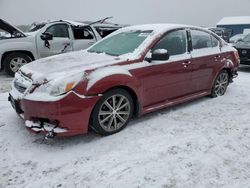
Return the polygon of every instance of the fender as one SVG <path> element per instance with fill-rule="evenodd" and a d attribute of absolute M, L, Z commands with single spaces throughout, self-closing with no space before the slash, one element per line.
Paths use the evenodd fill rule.
<path fill-rule="evenodd" d="M 87 77 L 88 81 L 85 92 L 85 95 L 94 95 L 101 94 L 112 88 L 117 87 L 127 87 L 134 91 L 134 94 L 135 92 L 137 98 L 140 99 L 141 98 L 142 84 L 139 80 L 134 77 L 128 70 L 120 68 L 123 66 L 117 66 L 115 67 L 107 67 L 94 71 Z"/>
<path fill-rule="evenodd" d="M 17 51 L 25 51 L 29 52 L 33 55 L 34 59 L 37 59 L 37 56 L 35 43 L 33 43 L 33 37 L 29 36 L 27 37 L 14 39 L 10 39 L 2 40 L 0 42 L 0 46 L 1 62 L 2 62 L 4 54 L 7 53 Z M 0 68 L 2 64 L 3 63 L 1 63 Z"/>
<path fill-rule="evenodd" d="M 212 89 L 214 83 L 216 79 L 219 74 L 223 69 L 230 70 L 230 73 L 231 74 L 233 67 L 234 69 L 234 64 L 232 60 L 231 59 L 227 59 L 225 58 L 223 63 L 223 67 L 222 65 L 220 69 L 216 74 L 216 75 L 212 81 L 211 84 L 210 88 Z M 228 75 L 230 76 L 232 75 L 230 75 Z"/>

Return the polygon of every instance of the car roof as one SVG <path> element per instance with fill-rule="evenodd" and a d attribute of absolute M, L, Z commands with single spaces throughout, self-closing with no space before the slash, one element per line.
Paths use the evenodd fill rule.
<path fill-rule="evenodd" d="M 39 25 L 40 24 L 47 24 L 60 22 L 64 22 L 65 24 L 65 22 L 73 26 L 82 26 L 87 25 L 87 24 L 80 22 L 68 20 L 45 20 L 47 21 L 34 22 L 33 24 Z"/>
<path fill-rule="evenodd" d="M 212 32 L 208 30 L 200 27 L 189 25 L 179 24 L 175 24 L 162 23 L 158 24 L 152 24 L 138 25 L 125 27 L 119 30 L 123 32 L 125 31 L 134 30 L 142 30 L 146 31 L 147 30 L 151 30 L 157 33 L 161 33 L 176 29 L 189 28 L 197 29 L 209 32 L 211 33 Z"/>

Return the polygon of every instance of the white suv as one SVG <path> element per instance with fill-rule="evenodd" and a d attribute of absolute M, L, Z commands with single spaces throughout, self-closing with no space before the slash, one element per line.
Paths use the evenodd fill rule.
<path fill-rule="evenodd" d="M 0 19 L 0 70 L 5 70 L 8 74 L 13 76 L 18 69 L 23 65 L 28 63 L 36 59 L 42 58 L 62 53 L 84 49 L 90 46 L 100 39 L 105 36 L 105 32 L 108 34 L 120 28 L 119 26 L 114 25 L 106 27 L 103 31 L 101 26 L 95 27 L 95 25 L 87 24 L 79 22 L 68 21 L 64 20 L 54 21 L 45 22 L 33 25 L 30 29 L 28 33 L 24 33 L 17 28 Z"/>

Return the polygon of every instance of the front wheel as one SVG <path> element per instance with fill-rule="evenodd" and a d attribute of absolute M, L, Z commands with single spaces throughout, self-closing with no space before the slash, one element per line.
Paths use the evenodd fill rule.
<path fill-rule="evenodd" d="M 122 89 L 115 89 L 113 90 L 107 91 L 93 109 L 91 120 L 91 128 L 101 135 L 110 135 L 118 132 L 122 130 L 128 123 L 132 116 L 134 108 L 133 102 L 132 98 L 128 92 Z"/>
<path fill-rule="evenodd" d="M 229 82 L 229 75 L 227 71 L 226 70 L 222 70 L 217 77 L 214 83 L 212 90 L 211 97 L 216 97 L 224 95 L 227 89 Z"/>
<path fill-rule="evenodd" d="M 32 61 L 32 59 L 27 55 L 23 53 L 19 52 L 15 52 L 13 53 L 12 53 L 6 56 L 3 63 L 4 63 L 4 68 L 7 74 L 11 75 L 9 76 L 14 76 L 15 72 L 17 72 L 18 69 L 22 66 Z"/>

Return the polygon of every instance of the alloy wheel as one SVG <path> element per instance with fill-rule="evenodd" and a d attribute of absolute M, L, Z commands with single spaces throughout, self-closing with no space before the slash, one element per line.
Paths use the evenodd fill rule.
<path fill-rule="evenodd" d="M 216 81 L 214 91 L 216 95 L 217 96 L 221 96 L 225 94 L 226 90 L 228 85 L 229 79 L 228 73 L 224 72 L 222 72 L 218 77 Z"/>
<path fill-rule="evenodd" d="M 22 66 L 28 63 L 24 58 L 20 57 L 17 57 L 13 58 L 10 62 L 10 67 L 11 71 L 15 72 Z"/>
<path fill-rule="evenodd" d="M 123 95 L 117 94 L 115 95 L 113 95 L 104 101 L 102 104 L 98 114 L 98 118 L 100 126 L 106 131 L 109 132 L 113 132 L 120 129 L 122 127 L 126 124 L 129 118 L 131 109 L 130 103 L 127 97 Z"/>

